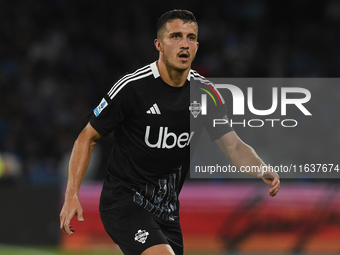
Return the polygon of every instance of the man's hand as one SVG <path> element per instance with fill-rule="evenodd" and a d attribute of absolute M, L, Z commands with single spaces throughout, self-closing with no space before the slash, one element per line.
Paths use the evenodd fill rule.
<path fill-rule="evenodd" d="M 262 180 L 271 187 L 269 190 L 269 195 L 273 197 L 277 194 L 280 188 L 280 178 L 278 174 L 271 168 L 266 166 L 266 165 L 259 156 L 258 156 L 253 148 L 243 142 L 237 135 L 235 131 L 231 131 L 215 141 L 222 151 L 226 156 L 231 163 L 239 169 L 243 166 L 258 166 L 258 172 L 249 172 L 245 171 L 245 173 L 254 176 L 264 179 Z"/>
<path fill-rule="evenodd" d="M 278 174 L 274 171 L 269 171 L 265 173 L 264 173 L 262 177 L 263 181 L 271 187 L 269 190 L 269 194 L 272 198 L 273 197 L 279 192 L 280 186 L 280 178 Z"/>
<path fill-rule="evenodd" d="M 83 210 L 79 201 L 78 197 L 74 196 L 75 197 L 67 198 L 65 195 L 65 201 L 62 209 L 60 215 L 60 228 L 63 232 L 69 236 L 72 236 L 75 230 L 71 227 L 70 223 L 72 219 L 76 214 L 77 216 L 78 221 L 82 222 L 84 221 L 83 214 Z"/>
<path fill-rule="evenodd" d="M 69 236 L 72 236 L 75 230 L 71 227 L 70 223 L 73 217 L 77 214 L 78 221 L 84 221 L 83 215 L 83 211 L 81 205 L 79 201 L 78 195 L 81 183 L 89 164 L 92 152 L 97 141 L 101 137 L 99 133 L 88 123 L 87 125 L 79 135 L 73 147 L 70 160 L 69 166 L 69 170 L 67 186 L 65 194 L 65 199 L 63 207 L 60 213 L 60 228 L 63 232 Z"/>

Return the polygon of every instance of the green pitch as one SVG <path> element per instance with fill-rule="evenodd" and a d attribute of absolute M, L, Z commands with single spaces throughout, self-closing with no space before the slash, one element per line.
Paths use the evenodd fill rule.
<path fill-rule="evenodd" d="M 102 250 L 96 250 L 98 249 L 87 251 L 71 251 L 65 250 L 55 247 L 26 247 L 10 245 L 1 245 L 0 243 L 0 255 L 123 255 L 122 253 L 118 251 Z M 209 254 L 203 253 L 185 253 L 185 255 L 207 255 Z"/>

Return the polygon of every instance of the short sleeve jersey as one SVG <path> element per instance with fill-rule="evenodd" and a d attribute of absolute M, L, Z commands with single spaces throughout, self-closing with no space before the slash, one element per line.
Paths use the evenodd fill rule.
<path fill-rule="evenodd" d="M 154 62 L 139 69 L 133 73 L 124 76 L 116 82 L 94 110 L 89 123 L 101 136 L 106 136 L 112 132 L 114 136 L 114 142 L 107 169 L 108 175 L 104 183 L 100 201 L 100 210 L 105 210 L 136 203 L 157 216 L 170 221 L 178 219 L 178 211 L 179 207 L 178 196 L 189 168 L 190 160 L 190 149 L 197 140 L 203 128 L 207 130 L 212 140 L 217 139 L 233 129 L 228 125 L 221 125 L 213 129 L 206 116 L 194 116 L 197 112 L 195 107 L 200 98 L 203 86 L 212 93 L 218 95 L 211 83 L 202 85 L 207 80 L 191 69 L 186 82 L 183 87 L 173 87 L 165 83 L 160 77 L 156 63 Z M 218 96 L 219 107 L 214 106 L 214 118 L 226 118 L 226 110 L 220 96 Z M 194 85 L 197 93 L 190 93 L 191 88 L 190 79 L 197 81 L 198 88 Z M 213 100 L 208 97 L 207 104 L 208 109 Z M 191 126 L 191 120 L 196 124 Z"/>

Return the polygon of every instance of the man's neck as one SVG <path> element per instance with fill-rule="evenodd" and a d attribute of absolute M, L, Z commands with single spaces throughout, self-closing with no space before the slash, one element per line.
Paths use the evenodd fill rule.
<path fill-rule="evenodd" d="M 159 73 L 163 81 L 165 82 L 171 86 L 176 87 L 182 87 L 185 83 L 187 79 L 190 69 L 190 68 L 182 72 L 174 70 L 173 68 L 166 66 L 163 62 L 158 60 L 156 63 L 158 68 Z"/>

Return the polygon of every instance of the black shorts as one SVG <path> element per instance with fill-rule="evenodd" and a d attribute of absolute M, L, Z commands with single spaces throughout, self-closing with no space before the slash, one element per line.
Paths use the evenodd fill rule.
<path fill-rule="evenodd" d="M 180 224 L 178 220 L 174 222 L 161 219 L 137 204 L 135 205 L 131 205 L 110 210 L 104 210 L 100 211 L 101 218 L 105 229 L 115 243 L 118 245 L 125 255 L 135 255 L 140 254 L 145 250 L 155 245 L 162 244 L 169 244 L 172 248 L 176 255 L 183 255 L 183 242 Z"/>

